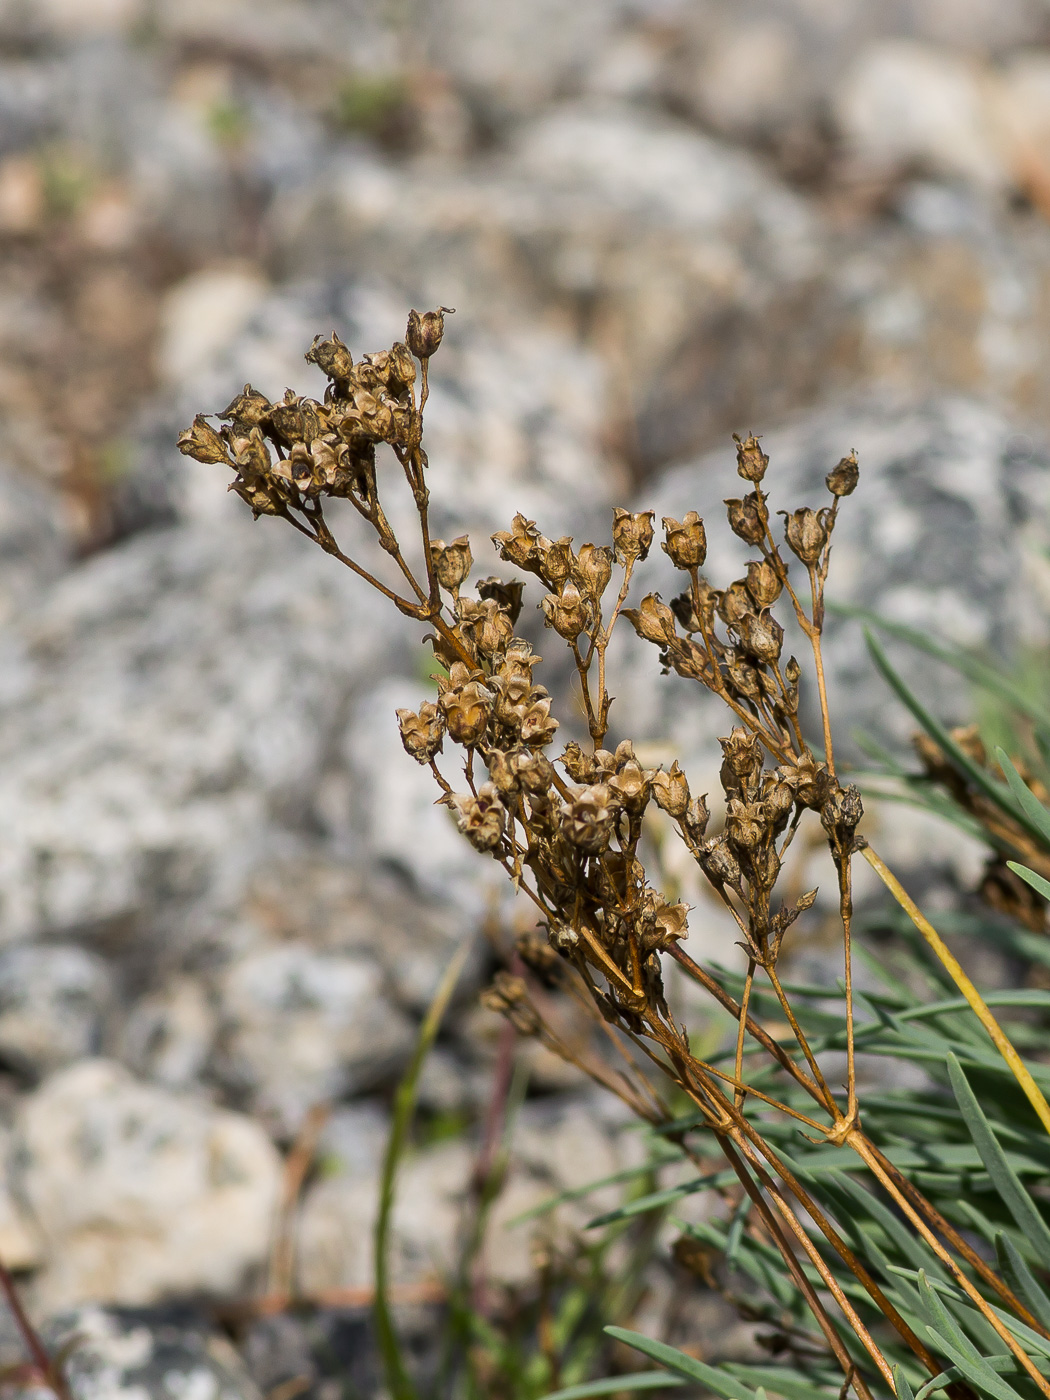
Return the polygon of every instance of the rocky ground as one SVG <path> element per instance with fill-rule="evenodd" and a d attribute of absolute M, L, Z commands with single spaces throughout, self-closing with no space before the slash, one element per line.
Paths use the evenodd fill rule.
<path fill-rule="evenodd" d="M 301 355 L 315 333 L 336 327 L 357 354 L 401 337 L 407 306 L 455 305 L 434 371 L 428 430 L 437 533 L 483 542 L 520 510 L 552 536 L 596 537 L 616 504 L 708 517 L 713 572 L 738 562 L 710 523 L 735 485 L 729 431 L 764 431 L 781 505 L 800 505 L 844 451 L 858 449 L 864 482 L 839 527 L 833 595 L 999 652 L 1046 640 L 1050 478 L 1050 14 L 1042 0 L 635 0 L 494 6 L 477 0 L 0 0 L 0 1158 L 0 1251 L 53 1344 L 78 1332 L 72 1376 L 76 1396 L 334 1396 L 377 1385 L 366 1325 L 374 1212 L 390 1096 L 439 977 L 465 932 L 515 917 L 401 751 L 392 712 L 425 694 L 427 665 L 409 624 L 383 612 L 348 573 L 272 520 L 253 524 L 217 475 L 174 452 L 176 430 L 250 381 L 272 396 L 321 384 Z M 421 1089 L 425 1134 L 405 1170 L 396 1220 L 395 1276 L 426 1355 L 430 1302 L 453 1253 L 498 1056 L 499 1022 L 476 1004 L 490 958 L 481 937 Z M 495 1217 L 488 1265 L 496 1282 L 523 1283 L 533 1267 L 528 1229 L 503 1227 L 532 1204 L 637 1160 L 638 1134 L 571 1070 L 529 1049 L 532 1088 L 519 1117 L 511 1177 Z M 618 728 L 659 750 L 673 742 L 703 774 L 722 723 L 625 637 L 617 655 Z M 829 644 L 838 711 L 893 746 L 908 730 L 871 677 L 857 626 L 836 621 Z M 894 815 L 881 845 L 942 883 L 971 877 L 978 855 Z M 732 935 L 705 911 L 695 947 L 731 958 Z M 251 1301 L 288 1285 L 321 1307 L 266 1312 Z M 730 1350 L 750 1344 L 701 1300 L 695 1317 Z M 2 1333 L 0 1361 L 24 1361 L 16 1334 Z M 572 1206 L 562 1228 L 575 1230 L 593 1211 Z"/>

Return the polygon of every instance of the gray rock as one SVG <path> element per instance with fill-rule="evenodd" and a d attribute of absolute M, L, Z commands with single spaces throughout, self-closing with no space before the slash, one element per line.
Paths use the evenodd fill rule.
<path fill-rule="evenodd" d="M 217 1028 L 217 1013 L 206 988 L 199 979 L 184 975 L 173 978 L 160 989 L 137 1002 L 128 1015 L 120 1040 L 120 1056 L 138 1075 L 173 1089 L 189 1089 L 201 1076 L 211 1052 Z"/>
<path fill-rule="evenodd" d="M 260 862 L 282 828 L 290 835 L 311 827 L 310 803 L 362 671 L 391 663 L 409 638 L 364 602 L 354 580 L 292 533 L 233 516 L 210 527 L 192 526 L 142 535 L 68 573 L 37 608 L 24 612 L 14 633 L 29 658 L 18 696 L 0 696 L 0 756 L 2 807 L 0 939 L 10 941 L 41 930 L 108 924 L 140 929 L 159 913 L 177 922 L 187 909 L 236 899 L 248 871 Z"/>
<path fill-rule="evenodd" d="M 106 1400 L 134 1396 L 141 1400 L 257 1400 L 260 1392 L 231 1343 L 188 1310 L 106 1308 L 91 1304 L 52 1318 L 44 1329 L 45 1340 L 55 1353 L 66 1350 L 65 1372 L 73 1400 Z"/>
<path fill-rule="evenodd" d="M 307 192 L 298 191 L 275 206 L 275 232 L 288 267 L 303 271 L 361 263 L 403 285 L 405 267 L 413 268 L 412 294 L 484 312 L 512 353 L 538 306 L 563 319 L 568 310 L 593 331 L 593 342 L 613 377 L 605 434 L 647 467 L 666 460 L 722 423 L 731 409 L 781 411 L 804 391 L 809 395 L 823 351 L 823 329 L 800 309 L 810 305 L 825 243 L 821 223 L 803 199 L 775 180 L 757 161 L 668 118 L 622 102 L 592 101 L 558 106 L 516 130 L 509 152 L 460 174 L 423 167 L 404 171 L 364 152 L 349 154 Z"/>
<path fill-rule="evenodd" d="M 824 475 L 848 450 L 858 449 L 861 476 L 857 492 L 843 502 L 835 532 L 828 596 L 832 602 L 860 605 L 930 634 L 998 655 L 1043 639 L 1045 623 L 1035 599 L 1046 597 L 1046 510 L 1050 489 L 1050 458 L 1043 447 L 1013 431 L 998 414 L 973 401 L 945 398 L 914 409 L 875 399 L 817 412 L 762 439 L 771 460 L 765 483 L 773 510 L 827 502 Z M 728 714 L 719 701 L 676 677 L 660 678 L 655 650 L 624 633 L 614 684 L 621 712 L 612 719 L 616 732 L 674 741 L 687 752 L 711 751 L 716 735 L 727 732 Z M 848 752 L 856 728 L 899 750 L 915 724 L 873 670 L 858 622 L 831 617 L 827 628 L 826 649 L 831 709 L 837 724 L 837 742 Z M 693 508 L 706 518 L 710 546 L 705 574 L 722 587 L 738 575 L 753 552 L 729 533 L 722 497 L 744 493 L 728 448 L 669 472 L 640 498 L 639 505 L 676 518 Z M 962 719 L 968 707 L 968 695 L 936 663 L 890 645 L 916 691 L 946 719 Z M 680 590 L 680 577 L 656 550 L 639 578 L 638 596 L 655 587 L 667 599 Z M 805 699 L 810 725 L 814 721 L 811 687 Z M 801 640 L 790 638 L 806 673 Z"/>
<path fill-rule="evenodd" d="M 247 1271 L 262 1262 L 269 1244 L 280 1178 L 280 1159 L 263 1130 L 246 1117 L 136 1081 L 125 1068 L 106 1060 L 84 1060 L 54 1075 L 21 1104 L 14 1144 L 14 1185 L 18 1199 L 37 1221 L 45 1243 L 45 1263 L 32 1281 L 31 1302 L 42 1315 L 90 1301 L 144 1304 L 175 1293 L 226 1293 L 242 1285 Z"/>
<path fill-rule="evenodd" d="M 104 1022 L 114 997 L 113 977 L 102 959 L 74 945 L 20 945 L 0 951 L 0 1059 L 18 1071 L 35 1077 L 53 1071 L 76 1059 L 98 1053 L 101 1048 Z"/>
<path fill-rule="evenodd" d="M 293 1134 L 310 1107 L 384 1084 L 406 1061 L 414 1039 L 411 1022 L 383 995 L 382 974 L 375 962 L 365 957 L 324 955 L 293 943 L 252 951 L 229 964 L 220 982 L 220 1034 L 213 1071 L 232 1092 L 246 1097 L 254 1112 L 270 1122 L 279 1135 Z"/>

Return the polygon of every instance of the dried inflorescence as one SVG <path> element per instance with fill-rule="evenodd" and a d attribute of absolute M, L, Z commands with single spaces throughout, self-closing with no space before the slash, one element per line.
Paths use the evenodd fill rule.
<path fill-rule="evenodd" d="M 275 404 L 249 386 L 222 412 L 218 430 L 200 415 L 178 441 L 183 453 L 233 470 L 232 487 L 258 515 L 281 516 L 425 626 L 439 667 L 436 698 L 397 712 L 404 747 L 432 776 L 463 837 L 497 862 L 535 904 L 546 942 L 529 935 L 518 954 L 545 986 L 574 986 L 589 1008 L 638 1042 L 696 1103 L 810 1303 L 836 1356 L 863 1400 L 870 1394 L 786 1243 L 783 1226 L 802 1239 L 797 1208 L 818 1220 L 819 1211 L 798 1180 L 764 1196 L 742 1164 L 783 1177 L 784 1168 L 743 1112 L 749 1094 L 862 1153 L 869 1170 L 881 1171 L 858 1125 L 851 985 L 851 857 L 860 847 L 861 797 L 836 774 L 821 652 L 825 586 L 839 505 L 858 485 L 857 458 L 846 456 L 827 475 L 828 503 L 771 514 L 763 484 L 770 461 L 753 435 L 737 440 L 737 471 L 750 490 L 726 502 L 729 528 L 755 551 L 742 576 L 721 588 L 704 577 L 707 532 L 696 511 L 663 520 L 662 548 L 683 578 L 683 590 L 667 604 L 654 592 L 627 608 L 634 571 L 655 542 L 654 513 L 614 510 L 609 541 L 575 546 L 572 537 L 550 538 L 521 513 L 492 542 L 508 566 L 540 581 L 542 622 L 569 648 L 590 739 L 553 749 L 560 728 L 550 693 L 536 678 L 541 659 L 518 633 L 525 581 L 485 577 L 471 585 L 472 551 L 466 535 L 447 543 L 431 536 L 423 432 L 430 358 L 441 344 L 446 308 L 409 317 L 405 341 L 356 361 L 338 336 L 316 340 L 306 355 L 330 380 L 322 402 L 287 393 Z M 607 748 L 611 703 L 605 665 L 611 638 L 621 617 L 658 650 L 664 667 L 696 682 L 724 702 L 734 719 L 721 748 L 725 827 L 709 834 L 709 809 L 678 763 L 649 767 L 627 739 Z M 776 970 L 788 931 L 814 900 L 813 891 L 778 904 L 776 893 L 786 851 L 807 813 L 815 813 L 837 874 L 847 1000 L 847 1083 L 845 1104 L 832 1092 L 791 1010 Z M 750 965 L 740 1001 L 677 945 L 687 935 L 688 909 L 653 885 L 646 867 L 646 835 L 660 811 L 737 924 Z M 660 955 L 669 954 L 738 1020 L 737 1053 L 732 1076 L 698 1057 L 665 1006 Z M 813 1101 L 828 1123 L 808 1117 L 744 1082 L 744 1041 L 750 1035 Z M 323 510 L 332 497 L 347 500 L 371 527 L 392 583 L 341 550 Z M 504 973 L 487 996 L 523 1033 L 540 1034 L 560 1053 L 573 1054 L 546 1026 L 525 977 Z M 409 562 L 383 508 L 388 468 L 399 467 L 412 495 L 419 521 L 418 566 Z M 799 719 L 802 664 L 784 649 L 788 618 L 806 638 L 822 719 L 822 746 L 809 744 Z M 750 988 L 759 968 L 770 983 L 796 1036 L 797 1061 L 749 1017 Z M 635 1062 L 629 1075 L 590 1070 L 645 1115 L 653 1115 L 653 1089 L 639 1089 Z M 818 1252 L 809 1261 L 833 1294 L 833 1282 Z M 886 1312 L 905 1338 L 925 1355 L 904 1321 Z M 827 1237 L 841 1254 L 849 1248 L 832 1232 Z M 394 460 L 384 463 L 376 451 L 385 444 Z M 895 1179 L 879 1177 L 892 1196 Z"/>

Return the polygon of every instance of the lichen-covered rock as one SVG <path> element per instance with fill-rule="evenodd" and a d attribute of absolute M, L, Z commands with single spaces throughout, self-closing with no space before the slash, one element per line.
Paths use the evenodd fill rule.
<path fill-rule="evenodd" d="M 52 1350 L 65 1356 L 64 1369 L 72 1400 L 117 1400 L 118 1396 L 138 1400 L 259 1400 L 259 1389 L 228 1339 L 213 1330 L 203 1317 L 194 1316 L 191 1310 L 111 1308 L 88 1305 L 52 1318 L 45 1328 L 45 1338 Z"/>
<path fill-rule="evenodd" d="M 974 401 L 946 397 L 913 409 L 877 399 L 865 405 L 855 400 L 806 416 L 761 440 L 771 462 L 764 483 L 773 511 L 829 503 L 824 477 L 845 453 L 857 448 L 861 483 L 840 508 L 831 557 L 828 601 L 863 607 L 936 637 L 1004 656 L 1023 643 L 1038 643 L 1045 635 L 1047 504 L 1050 499 L 1050 456 L 1032 440 L 1017 433 L 997 413 Z M 725 733 L 729 714 L 715 697 L 676 676 L 660 677 L 657 650 L 625 632 L 618 638 L 623 662 L 614 672 L 620 712 L 612 722 L 626 733 L 677 742 L 686 753 L 713 749 L 716 734 Z M 832 615 L 828 620 L 825 649 L 832 713 L 845 751 L 856 729 L 898 749 L 905 744 L 916 723 L 873 670 L 859 622 Z M 729 532 L 722 498 L 743 493 L 731 445 L 671 471 L 639 496 L 639 505 L 679 519 L 691 508 L 706 518 L 709 548 L 705 574 L 719 587 L 731 583 L 754 552 Z M 937 664 L 913 649 L 903 652 L 888 644 L 895 657 L 905 657 L 910 684 L 946 718 L 964 719 L 969 697 Z M 655 587 L 668 599 L 682 587 L 665 554 L 655 550 L 637 577 L 639 593 Z M 804 685 L 804 705 L 812 733 L 815 716 L 813 691 Z M 802 641 L 789 634 L 789 642 L 808 675 Z"/>
<path fill-rule="evenodd" d="M 106 1014 L 111 1010 L 114 991 L 112 973 L 100 957 L 74 945 L 20 945 L 0 951 L 0 1060 L 23 1073 L 38 1077 L 77 1059 L 100 1052 Z"/>
<path fill-rule="evenodd" d="M 311 1106 L 374 1088 L 390 1079 L 406 1061 L 414 1040 L 412 1024 L 384 994 L 382 972 L 370 957 L 320 954 L 300 944 L 286 944 L 249 952 L 232 962 L 222 976 L 220 987 L 220 1036 L 213 1069 L 223 1082 L 281 1135 L 293 1133 Z"/>
<path fill-rule="evenodd" d="M 241 1285 L 248 1270 L 262 1262 L 269 1244 L 280 1176 L 279 1158 L 264 1131 L 249 1118 L 139 1082 L 124 1068 L 108 1060 L 83 1060 L 51 1077 L 22 1103 L 15 1128 L 13 1183 L 19 1200 L 30 1210 L 45 1240 L 45 1263 L 32 1283 L 32 1300 L 38 1312 L 49 1313 L 89 1301 L 146 1304 L 174 1293 L 228 1293 Z"/>

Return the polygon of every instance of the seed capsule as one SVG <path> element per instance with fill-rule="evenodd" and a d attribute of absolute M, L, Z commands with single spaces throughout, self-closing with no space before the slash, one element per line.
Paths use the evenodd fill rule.
<path fill-rule="evenodd" d="M 687 570 L 701 567 L 706 559 L 707 543 L 703 521 L 695 511 L 688 511 L 682 521 L 669 517 L 663 517 L 663 524 L 666 537 L 662 547 L 677 568 Z"/>

